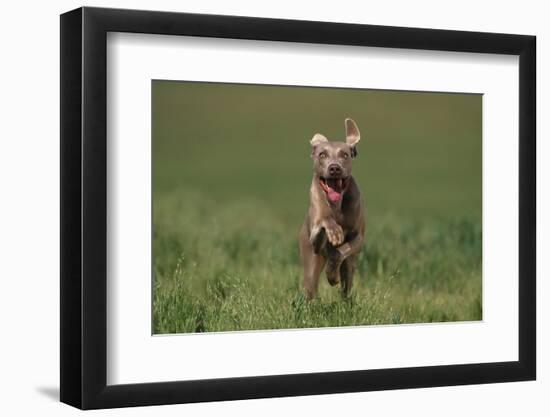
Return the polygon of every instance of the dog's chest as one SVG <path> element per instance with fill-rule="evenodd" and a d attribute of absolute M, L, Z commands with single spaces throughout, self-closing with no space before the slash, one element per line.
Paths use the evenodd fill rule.
<path fill-rule="evenodd" d="M 332 214 L 334 219 L 340 226 L 344 228 L 346 225 L 347 227 L 346 217 L 345 213 L 341 210 L 333 210 L 333 212 Z"/>
<path fill-rule="evenodd" d="M 345 233 L 354 230 L 357 223 L 357 216 L 359 215 L 352 205 L 344 205 L 337 210 L 333 210 L 332 215 L 335 221 L 341 226 Z"/>

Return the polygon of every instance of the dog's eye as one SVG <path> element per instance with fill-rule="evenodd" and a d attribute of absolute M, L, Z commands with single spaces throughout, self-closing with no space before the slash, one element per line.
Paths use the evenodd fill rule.
<path fill-rule="evenodd" d="M 323 152 L 319 154 L 319 158 L 323 159 L 327 157 L 327 154 L 324 152 Z"/>
<path fill-rule="evenodd" d="M 349 158 L 349 154 L 348 153 L 344 153 L 343 156 L 344 159 L 348 159 Z"/>

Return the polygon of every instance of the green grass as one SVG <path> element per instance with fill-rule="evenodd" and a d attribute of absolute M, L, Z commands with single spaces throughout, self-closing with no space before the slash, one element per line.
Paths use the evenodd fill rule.
<path fill-rule="evenodd" d="M 472 95 L 388 92 L 384 91 L 297 88 L 162 82 L 153 82 L 153 256 L 154 274 L 153 333 L 170 333 L 481 320 L 481 243 L 481 97 Z M 342 138 L 344 117 L 353 116 L 362 132 L 358 158 L 354 164 L 354 173 L 368 206 L 366 242 L 358 261 L 352 297 L 342 301 L 338 289 L 329 286 L 322 274 L 319 298 L 307 303 L 301 293 L 302 269 L 298 257 L 297 235 L 307 207 L 311 167 L 308 141 L 317 130 L 331 138 Z"/>

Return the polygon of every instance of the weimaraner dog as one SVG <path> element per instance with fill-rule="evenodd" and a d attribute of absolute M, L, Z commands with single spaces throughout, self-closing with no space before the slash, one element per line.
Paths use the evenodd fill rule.
<path fill-rule="evenodd" d="M 351 174 L 352 168 L 352 161 L 357 155 L 356 147 L 360 139 L 359 129 L 352 119 L 345 119 L 346 141 L 330 141 L 324 136 L 318 133 L 311 139 L 314 173 L 310 189 L 310 205 L 299 235 L 300 254 L 304 269 L 304 279 L 303 284 L 307 299 L 316 297 L 320 275 L 325 265 L 328 282 L 333 286 L 340 283 L 343 297 L 347 297 L 352 289 L 355 256 L 360 252 L 364 240 L 365 222 L 362 197 L 358 186 Z"/>

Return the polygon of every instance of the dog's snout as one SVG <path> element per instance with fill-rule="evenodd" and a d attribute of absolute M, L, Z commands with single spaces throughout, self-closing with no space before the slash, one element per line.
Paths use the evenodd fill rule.
<path fill-rule="evenodd" d="M 336 164 L 330 164 L 328 168 L 329 174 L 332 176 L 341 175 L 342 173 L 342 169 L 340 165 Z"/>

